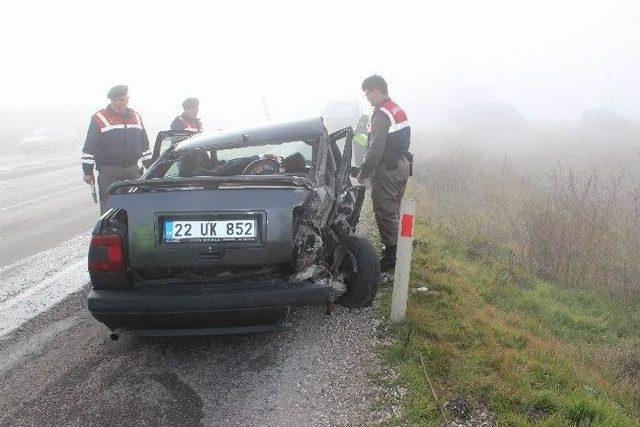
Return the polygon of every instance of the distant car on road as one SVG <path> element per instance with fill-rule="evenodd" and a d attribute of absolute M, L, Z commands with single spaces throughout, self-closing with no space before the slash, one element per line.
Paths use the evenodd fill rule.
<path fill-rule="evenodd" d="M 161 131 L 156 141 L 153 164 L 140 180 L 118 182 L 109 189 L 108 211 L 94 227 L 88 259 L 92 290 L 88 298 L 88 307 L 93 316 L 114 331 L 133 330 L 139 334 L 202 334 L 258 331 L 281 326 L 291 305 L 326 304 L 329 311 L 334 302 L 349 307 L 363 307 L 371 304 L 376 294 L 380 272 L 379 261 L 371 242 L 354 234 L 365 193 L 365 186 L 352 185 L 350 178 L 353 130 L 349 127 L 328 135 L 322 118 L 304 120 L 229 131 L 190 135 Z M 345 140 L 343 152 L 338 149 L 338 140 Z"/>
<path fill-rule="evenodd" d="M 77 145 L 79 140 L 77 132 L 65 129 L 54 127 L 44 127 L 37 130 L 27 137 L 21 140 L 18 145 L 21 151 L 25 152 L 42 151 L 53 151 L 61 149 L 66 149 L 73 148 Z"/>
<path fill-rule="evenodd" d="M 360 103 L 353 101 L 331 101 L 326 104 L 322 114 L 327 128 L 331 131 L 350 126 L 355 126 L 362 114 Z"/>

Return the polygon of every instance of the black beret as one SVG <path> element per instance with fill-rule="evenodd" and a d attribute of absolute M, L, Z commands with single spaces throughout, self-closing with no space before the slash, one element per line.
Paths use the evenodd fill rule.
<path fill-rule="evenodd" d="M 182 105 L 185 110 L 187 109 L 194 108 L 198 106 L 199 106 L 199 101 L 198 99 L 193 97 L 188 97 L 182 104 Z"/>
<path fill-rule="evenodd" d="M 126 85 L 116 85 L 109 90 L 107 96 L 110 100 L 111 99 L 118 97 L 125 96 L 128 94 L 128 86 Z"/>

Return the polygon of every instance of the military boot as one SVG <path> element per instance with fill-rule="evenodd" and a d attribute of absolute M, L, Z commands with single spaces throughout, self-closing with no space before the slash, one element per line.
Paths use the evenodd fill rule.
<path fill-rule="evenodd" d="M 396 262 L 396 253 L 397 245 L 391 246 L 386 246 L 384 250 L 384 254 L 380 261 L 381 269 L 382 272 L 388 272 L 394 270 Z"/>

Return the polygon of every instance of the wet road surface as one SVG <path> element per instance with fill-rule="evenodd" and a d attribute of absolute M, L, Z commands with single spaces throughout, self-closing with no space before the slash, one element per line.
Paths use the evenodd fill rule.
<path fill-rule="evenodd" d="M 30 157 L 23 155 L 7 155 L 0 158 L 0 268 L 28 256 L 50 248 L 79 234 L 91 229 L 99 215 L 99 208 L 92 201 L 90 187 L 83 183 L 79 157 L 75 152 L 52 155 L 38 154 Z"/>

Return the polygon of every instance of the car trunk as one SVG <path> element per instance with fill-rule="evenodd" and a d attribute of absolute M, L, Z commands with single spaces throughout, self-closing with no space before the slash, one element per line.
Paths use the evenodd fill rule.
<path fill-rule="evenodd" d="M 144 272 L 165 270 L 202 272 L 229 271 L 234 269 L 263 271 L 263 267 L 291 263 L 293 255 L 293 235 L 294 209 L 303 204 L 311 191 L 297 187 L 279 187 L 258 188 L 249 186 L 241 188 L 198 189 L 172 188 L 155 191 L 140 191 L 110 195 L 108 203 L 109 208 L 125 209 L 127 215 L 127 248 L 128 268 L 133 271 Z"/>

